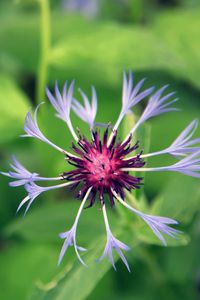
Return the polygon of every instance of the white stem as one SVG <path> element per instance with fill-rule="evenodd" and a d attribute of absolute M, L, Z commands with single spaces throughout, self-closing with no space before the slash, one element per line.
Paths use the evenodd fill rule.
<path fill-rule="evenodd" d="M 123 168 L 119 170 L 123 171 L 127 171 L 140 172 L 147 172 L 162 171 L 170 171 L 171 169 L 170 167 L 172 166 L 167 167 L 165 166 L 163 167 L 147 168 Z"/>
<path fill-rule="evenodd" d="M 108 148 L 112 140 L 113 136 L 115 132 L 118 128 L 124 116 L 124 115 L 121 111 L 119 115 L 119 116 L 113 128 L 110 136 L 107 143 L 107 146 Z"/>
<path fill-rule="evenodd" d="M 75 132 L 71 122 L 71 121 L 70 119 L 67 123 L 69 129 L 72 135 L 76 142 L 80 141 L 79 140 L 79 139 L 76 133 Z"/>
<path fill-rule="evenodd" d="M 48 187 L 44 187 L 44 191 L 46 191 L 60 188 L 71 185 L 77 182 L 78 181 L 70 181 L 72 182 L 68 182 L 61 184 Z"/>
<path fill-rule="evenodd" d="M 140 216 L 141 214 L 139 211 L 129 205 L 123 200 L 122 200 L 116 192 L 112 189 L 112 192 L 113 194 L 120 203 L 127 208 L 132 211 L 136 214 Z"/>
<path fill-rule="evenodd" d="M 36 177 L 34 181 L 54 181 L 61 180 L 64 178 L 60 176 L 58 177 Z M 31 177 L 30 178 L 31 180 Z"/>
<path fill-rule="evenodd" d="M 73 226 L 77 227 L 78 221 L 79 219 L 84 206 L 90 193 L 92 189 L 92 187 L 90 187 L 87 192 L 82 201 L 78 211 L 77 215 L 75 219 L 74 224 Z"/>
<path fill-rule="evenodd" d="M 104 218 L 105 228 L 106 226 L 106 231 L 107 233 L 110 232 L 110 228 L 107 215 L 106 208 L 105 204 L 103 204 L 102 209 Z"/>
<path fill-rule="evenodd" d="M 139 157 L 144 158 L 155 156 L 164 154 L 169 153 L 168 149 L 164 149 L 164 150 L 154 152 L 146 154 L 143 154 Z"/>
<path fill-rule="evenodd" d="M 76 243 L 76 231 L 79 219 L 82 212 L 84 206 L 91 191 L 92 187 L 90 187 L 87 192 L 85 196 L 82 201 L 77 214 L 73 225 L 72 228 L 74 228 L 73 239 L 74 248 L 77 256 L 80 261 L 83 265 L 87 267 L 87 266 L 80 256 L 80 255 L 77 248 Z"/>
<path fill-rule="evenodd" d="M 45 137 L 45 140 L 41 140 L 43 141 L 50 145 L 51 146 L 55 149 L 62 153 L 62 154 L 67 155 L 73 157 L 79 158 L 78 156 L 71 153 L 63 149 L 56 145 L 52 142 L 50 141 Z M 78 138 L 75 133 L 73 130 L 74 134 L 75 134 L 74 139 L 75 137 L 76 136 L 76 142 L 77 140 L 78 142 Z"/>

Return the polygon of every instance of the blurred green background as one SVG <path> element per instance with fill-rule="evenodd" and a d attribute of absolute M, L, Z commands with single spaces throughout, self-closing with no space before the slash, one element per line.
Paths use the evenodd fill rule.
<path fill-rule="evenodd" d="M 20 0 L 16 1 L 0 0 L 0 169 L 7 170 L 11 155 L 15 153 L 18 159 L 30 170 L 49 176 L 55 176 L 68 168 L 62 156 L 38 141 L 18 138 L 23 132 L 23 124 L 26 112 L 45 99 L 44 90 L 46 85 L 53 89 L 54 81 L 58 80 L 61 87 L 65 80 L 76 79 L 76 87 L 80 87 L 89 94 L 91 84 L 96 86 L 99 101 L 98 122 L 115 121 L 120 109 L 121 100 L 122 70 L 133 70 L 136 80 L 147 77 L 146 86 L 154 85 L 158 88 L 166 83 L 170 84 L 170 89 L 177 91 L 181 112 L 168 114 L 154 119 L 146 125 L 141 133 L 141 148 L 150 145 L 150 151 L 161 149 L 169 144 L 192 119 L 200 116 L 200 0 L 106 0 L 98 1 Z M 78 239 L 82 245 L 90 250 L 86 260 L 91 265 L 87 270 L 77 262 L 73 249 L 69 249 L 61 266 L 57 268 L 57 261 L 62 242 L 58 237 L 58 233 L 70 228 L 79 205 L 73 195 L 64 191 L 49 193 L 37 198 L 26 217 L 22 218 L 22 213 L 15 215 L 16 208 L 25 195 L 23 189 L 12 189 L 7 186 L 8 179 L 1 176 L 0 185 L 1 196 L 0 215 L 0 280 L 1 284 L 0 295 L 1 300 L 63 300 L 124 299 L 147 300 L 200 299 L 200 222 L 199 218 L 200 196 L 200 184 L 198 180 L 181 175 L 164 173 L 146 175 L 144 188 L 146 197 L 140 193 L 139 207 L 147 212 L 178 219 L 181 228 L 184 232 L 179 240 L 168 240 L 169 247 L 164 248 L 147 227 L 132 215 L 117 208 L 109 212 L 113 232 L 133 249 L 127 255 L 132 271 L 130 275 L 116 256 L 118 272 L 114 272 L 107 260 L 97 265 L 95 261 L 103 250 L 105 239 L 104 226 L 98 203 L 91 209 L 86 210 L 81 219 L 78 229 Z M 54 111 L 46 101 L 39 114 L 39 123 L 45 134 L 60 146 L 69 148 L 72 139 L 64 124 L 54 118 Z M 165 165 L 173 160 L 167 156 L 151 159 L 150 165 Z M 86 133 L 87 127 L 73 116 L 73 123 Z M 123 124 L 122 136 L 130 124 L 132 119 L 127 118 Z"/>

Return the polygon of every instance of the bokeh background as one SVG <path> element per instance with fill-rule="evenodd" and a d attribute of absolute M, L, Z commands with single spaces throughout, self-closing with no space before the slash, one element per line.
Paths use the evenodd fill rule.
<path fill-rule="evenodd" d="M 176 90 L 180 100 L 178 104 L 182 111 L 176 113 L 172 113 L 153 119 L 140 132 L 141 147 L 154 151 L 167 146 L 190 121 L 200 115 L 200 0 L 194 0 L 81 0 L 22 0 L 16 1 L 0 0 L 0 164 L 1 172 L 8 169 L 11 156 L 14 152 L 17 157 L 29 170 L 38 172 L 46 176 L 55 176 L 68 168 L 62 156 L 37 140 L 18 138 L 23 132 L 24 114 L 46 98 L 44 91 L 47 84 L 52 90 L 56 79 L 62 87 L 65 80 L 76 79 L 76 87 L 81 87 L 89 96 L 91 83 L 96 86 L 99 101 L 98 122 L 114 122 L 120 109 L 121 99 L 122 71 L 132 70 L 136 80 L 147 77 L 146 86 L 154 85 L 158 88 L 166 83 L 170 85 L 169 90 Z M 62 191 L 44 194 L 35 201 L 26 217 L 21 213 L 15 215 L 16 208 L 25 195 L 22 188 L 12 189 L 7 186 L 9 180 L 1 175 L 0 184 L 1 203 L 0 208 L 0 299 L 5 300 L 21 299 L 42 300 L 122 299 L 149 300 L 161 299 L 165 300 L 193 300 L 200 299 L 200 221 L 199 217 L 200 197 L 200 181 L 181 175 L 167 173 L 159 174 L 146 175 L 144 188 L 139 197 L 138 204 L 142 209 L 151 213 L 169 216 L 180 221 L 180 229 L 184 231 L 179 240 L 168 240 L 169 247 L 163 247 L 146 226 L 132 215 L 116 208 L 109 213 L 113 231 L 123 241 L 128 243 L 133 250 L 127 255 L 132 271 L 130 275 L 116 256 L 117 273 L 106 260 L 98 265 L 95 260 L 103 250 L 105 239 L 104 226 L 98 203 L 83 213 L 78 231 L 78 239 L 82 245 L 89 249 L 89 255 L 84 257 L 91 266 L 87 270 L 77 262 L 73 249 L 69 249 L 61 266 L 57 268 L 57 260 L 62 243 L 57 234 L 70 228 L 79 204 L 69 192 Z M 72 139 L 64 124 L 55 118 L 53 110 L 46 100 L 39 113 L 39 124 L 47 136 L 62 147 L 70 147 Z M 171 158 L 163 156 L 149 160 L 150 165 L 158 166 L 173 162 Z M 121 135 L 127 131 L 133 121 L 130 115 L 123 124 Z M 73 122 L 87 135 L 87 127 L 72 115 Z M 143 107 L 139 107 L 135 113 L 139 114 Z M 200 135 L 199 128 L 196 136 Z"/>

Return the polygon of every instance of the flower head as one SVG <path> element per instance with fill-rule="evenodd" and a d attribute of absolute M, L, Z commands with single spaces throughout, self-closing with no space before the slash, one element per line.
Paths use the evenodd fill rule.
<path fill-rule="evenodd" d="M 18 211 L 27 203 L 25 214 L 35 199 L 43 193 L 55 189 L 70 187 L 73 191 L 79 189 L 76 193 L 81 202 L 74 222 L 70 230 L 59 235 L 64 241 L 58 263 L 60 264 L 69 246 L 73 246 L 80 263 L 85 264 L 79 253 L 86 250 L 76 244 L 76 235 L 78 222 L 84 207 L 92 207 L 95 201 L 98 201 L 102 209 L 106 231 L 107 242 L 100 260 L 107 256 L 116 270 L 113 255 L 114 249 L 122 260 L 129 271 L 129 267 L 123 251 L 129 251 L 129 247 L 114 237 L 110 228 L 106 211 L 107 201 L 106 195 L 108 195 L 110 206 L 114 207 L 116 203 L 121 204 L 145 222 L 165 246 L 166 244 L 165 235 L 175 238 L 181 232 L 171 226 L 179 224 L 176 220 L 167 217 L 150 215 L 135 209 L 126 202 L 125 193 L 141 187 L 143 181 L 138 172 L 170 171 L 182 173 L 187 175 L 200 178 L 200 138 L 191 139 L 197 127 L 197 120 L 192 121 L 166 149 L 151 153 L 142 153 L 138 142 L 132 145 L 132 136 L 139 126 L 152 117 L 168 112 L 178 110 L 171 105 L 178 100 L 173 98 L 174 92 L 163 95 L 167 86 L 162 87 L 153 93 L 154 86 L 141 91 L 144 79 L 134 86 L 132 74 L 128 76 L 124 73 L 123 77 L 122 108 L 115 125 L 110 130 L 110 125 L 103 129 L 96 128 L 95 118 L 97 111 L 97 98 L 95 90 L 92 86 L 92 98 L 91 103 L 85 94 L 80 90 L 84 105 L 80 104 L 73 96 L 74 80 L 68 87 L 66 82 L 61 93 L 56 82 L 54 96 L 47 88 L 46 92 L 48 99 L 56 111 L 56 115 L 66 123 L 75 141 L 72 145 L 72 153 L 64 150 L 49 140 L 40 130 L 37 121 L 37 113 L 39 106 L 35 109 L 34 118 L 29 111 L 26 117 L 24 128 L 27 137 L 33 137 L 46 143 L 63 154 L 72 168 L 69 172 L 63 172 L 59 177 L 42 177 L 37 173 L 30 173 L 15 157 L 11 165 L 12 171 L 0 173 L 15 180 L 9 184 L 13 186 L 23 185 L 27 194 L 18 207 Z M 149 96 L 146 107 L 135 125 L 124 140 L 118 139 L 118 128 L 125 115 L 136 105 Z M 163 154 L 169 154 L 181 159 L 171 165 L 149 168 L 144 161 L 144 158 Z M 74 113 L 89 125 L 91 137 L 86 139 L 80 132 L 75 133 L 70 118 L 71 107 Z M 35 182 L 42 181 L 59 181 L 63 183 L 47 186 L 40 186 Z"/>
<path fill-rule="evenodd" d="M 113 136 L 111 143 L 108 147 L 107 145 L 108 128 L 104 134 L 102 142 L 97 131 L 92 132 L 92 142 L 87 141 L 84 137 L 80 136 L 78 144 L 79 147 L 73 146 L 74 151 L 80 156 L 79 158 L 67 156 L 70 163 L 76 167 L 76 169 L 62 174 L 63 178 L 69 181 L 75 181 L 84 182 L 84 185 L 79 192 L 79 197 L 83 198 L 88 188 L 92 187 L 92 194 L 90 202 L 90 206 L 92 206 L 98 193 L 100 201 L 104 199 L 104 194 L 107 193 L 110 198 L 110 203 L 112 207 L 114 204 L 114 198 L 111 190 L 114 189 L 124 198 L 124 189 L 131 190 L 131 189 L 140 188 L 142 178 L 130 176 L 127 172 L 120 172 L 122 167 L 131 168 L 133 167 L 138 168 L 142 167 L 144 163 L 139 154 L 128 160 L 124 160 L 125 156 L 138 148 L 140 146 L 137 144 L 130 148 L 130 139 L 124 144 L 119 143 L 115 145 L 117 136 L 117 131 Z"/>

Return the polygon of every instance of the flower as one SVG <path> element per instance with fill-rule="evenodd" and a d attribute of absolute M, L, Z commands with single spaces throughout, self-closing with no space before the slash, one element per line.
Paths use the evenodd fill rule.
<path fill-rule="evenodd" d="M 127 204 L 124 200 L 119 197 L 117 193 L 114 190 L 112 191 L 118 201 L 124 206 L 144 220 L 161 241 L 165 246 L 167 245 L 166 241 L 163 235 L 161 234 L 163 233 L 170 236 L 174 238 L 176 238 L 176 234 L 182 233 L 181 232 L 167 225 L 168 224 L 172 224 L 177 225 L 178 223 L 177 221 L 170 218 L 157 216 L 153 216 L 146 214 L 143 213 L 139 211 Z"/>
<path fill-rule="evenodd" d="M 70 110 L 73 97 L 73 95 L 74 81 L 72 81 L 67 92 L 67 80 L 64 85 L 62 95 L 61 94 L 58 87 L 58 83 L 56 81 L 55 86 L 55 96 L 53 96 L 48 88 L 46 88 L 46 93 L 47 97 L 52 105 L 56 111 L 56 116 L 65 122 L 70 130 L 75 140 L 78 141 L 78 138 L 73 128 L 70 117 Z"/>
<path fill-rule="evenodd" d="M 40 177 L 39 174 L 35 173 L 32 173 L 25 168 L 16 158 L 14 155 L 12 158 L 13 163 L 9 165 L 11 166 L 11 168 L 15 171 L 4 172 L 0 172 L 3 175 L 17 180 L 15 180 L 9 183 L 10 186 L 15 187 L 23 185 L 36 181 L 42 181 L 57 180 L 61 180 L 62 178 L 61 176 L 57 177 Z"/>
<path fill-rule="evenodd" d="M 88 196 L 91 191 L 92 188 L 89 188 L 84 197 L 81 204 L 76 217 L 73 225 L 71 229 L 66 232 L 60 233 L 59 237 L 60 236 L 63 239 L 65 239 L 65 241 L 61 250 L 58 262 L 58 266 L 60 264 L 65 253 L 69 245 L 70 246 L 74 246 L 75 251 L 77 256 L 79 260 L 83 265 L 87 266 L 81 258 L 78 252 L 78 250 L 81 251 L 88 251 L 84 248 L 76 245 L 76 232 L 79 219 L 82 211 L 87 200 Z"/>
<path fill-rule="evenodd" d="M 125 244 L 120 241 L 114 237 L 110 229 L 106 211 L 105 205 L 103 202 L 102 207 L 102 209 L 104 218 L 107 236 L 107 242 L 104 251 L 102 255 L 99 259 L 99 261 L 103 260 L 107 255 L 112 265 L 116 272 L 116 267 L 114 261 L 112 251 L 115 250 L 118 254 L 124 263 L 130 273 L 130 269 L 127 261 L 122 251 L 120 250 L 128 251 L 131 249 Z"/>
<path fill-rule="evenodd" d="M 200 150 L 200 138 L 196 138 L 192 140 L 190 140 L 195 132 L 197 128 L 198 124 L 198 120 L 196 119 L 195 119 L 186 127 L 174 141 L 170 146 L 165 149 L 155 152 L 144 155 L 142 155 L 143 158 L 162 154 L 170 154 L 173 156 L 178 157 L 185 156 L 188 154 L 190 154 Z"/>
<path fill-rule="evenodd" d="M 61 184 L 47 187 L 43 187 L 39 186 L 33 182 L 30 181 L 29 183 L 25 184 L 25 190 L 26 190 L 28 194 L 21 202 L 17 209 L 17 213 L 25 203 L 28 202 L 28 204 L 25 211 L 24 215 L 26 214 L 34 200 L 42 193 L 50 190 L 57 189 L 63 187 L 65 187 L 71 185 L 71 184 L 72 183 L 68 182 Z M 58 178 L 57 180 L 61 179 L 62 178 Z M 52 179 L 47 179 L 50 180 Z"/>
<path fill-rule="evenodd" d="M 38 125 L 37 118 L 37 113 L 39 106 L 37 106 L 33 118 L 30 112 L 27 114 L 24 127 L 26 137 L 33 137 L 46 143 L 64 155 L 67 162 L 72 166 L 72 170 L 63 173 L 57 177 L 42 177 L 37 173 L 31 173 L 13 156 L 12 171 L 0 173 L 15 180 L 9 184 L 14 187 L 23 185 L 27 194 L 18 207 L 17 212 L 26 204 L 25 215 L 34 200 L 43 193 L 55 189 L 69 187 L 73 190 L 77 190 L 79 185 L 81 186 L 76 196 L 82 201 L 72 228 L 59 235 L 64 241 L 57 264 L 60 264 L 69 246 L 73 246 L 80 263 L 86 265 L 79 253 L 87 250 L 77 245 L 76 236 L 78 222 L 84 207 L 92 207 L 95 201 L 99 201 L 103 214 L 107 240 L 103 253 L 99 261 L 107 257 L 116 271 L 113 255 L 113 249 L 119 255 L 129 272 L 130 269 L 123 252 L 131 249 L 114 236 L 110 228 L 106 210 L 108 203 L 106 196 L 107 195 L 112 208 L 117 203 L 122 205 L 144 221 L 165 246 L 166 244 L 165 236 L 176 238 L 180 231 L 171 226 L 179 224 L 176 220 L 167 217 L 150 215 L 136 209 L 127 203 L 125 197 L 125 192 L 141 188 L 143 178 L 135 174 L 142 172 L 169 171 L 182 173 L 191 176 L 200 178 L 200 138 L 192 138 L 198 124 L 196 119 L 191 122 L 167 148 L 151 153 L 143 153 L 139 149 L 139 142 L 131 145 L 132 137 L 136 130 L 147 120 L 158 115 L 178 110 L 172 106 L 178 99 L 174 97 L 174 92 L 166 93 L 167 86 L 163 86 L 154 93 L 154 86 L 141 91 L 144 79 L 134 86 L 132 73 L 130 72 L 128 77 L 124 72 L 123 76 L 122 105 L 120 114 L 113 127 L 109 125 L 104 130 L 104 124 L 102 129 L 103 133 L 102 138 L 100 132 L 95 121 L 97 110 L 97 98 L 95 90 L 92 86 L 92 98 L 91 103 L 83 91 L 79 89 L 84 105 L 73 97 L 74 81 L 70 84 L 68 90 L 66 81 L 61 95 L 56 81 L 54 95 L 46 88 L 47 98 L 55 109 L 57 117 L 66 123 L 74 139 L 71 152 L 66 151 L 52 142 L 43 134 Z M 149 97 L 148 102 L 141 116 L 122 142 L 118 140 L 118 128 L 125 115 L 136 105 Z M 173 155 L 177 160 L 174 164 L 148 168 L 145 164 L 144 158 L 164 154 Z M 71 122 L 70 116 L 71 110 L 81 119 L 89 125 L 91 136 L 90 140 L 83 136 L 80 131 L 76 133 Z M 59 181 L 63 183 L 43 187 L 38 185 L 37 181 Z"/>
<path fill-rule="evenodd" d="M 92 101 L 91 106 L 87 96 L 85 94 L 80 88 L 79 91 L 83 99 L 85 107 L 84 107 L 75 99 L 73 99 L 73 103 L 72 108 L 76 115 L 81 119 L 89 124 L 91 130 L 92 130 L 95 124 L 95 119 L 97 111 L 97 98 L 96 91 L 94 87 L 92 87 Z"/>

